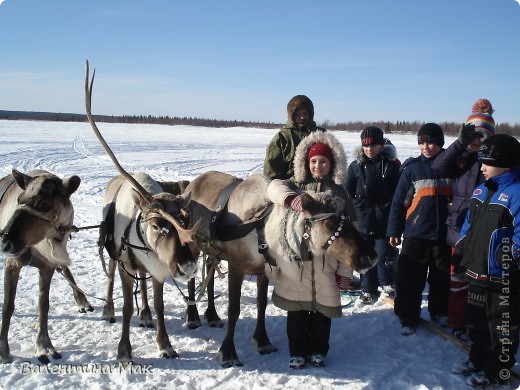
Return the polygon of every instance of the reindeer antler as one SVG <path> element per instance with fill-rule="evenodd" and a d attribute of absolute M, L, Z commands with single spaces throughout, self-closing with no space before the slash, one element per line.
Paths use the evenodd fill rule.
<path fill-rule="evenodd" d="M 86 113 L 90 124 L 100 142 L 122 176 L 129 180 L 132 185 L 137 192 L 150 204 L 153 202 L 152 195 L 142 187 L 138 181 L 126 171 L 122 167 L 117 160 L 117 159 L 101 134 L 93 118 L 91 110 L 92 91 L 95 75 L 95 69 L 93 72 L 92 78 L 89 86 L 89 63 L 87 59 L 86 64 L 85 93 Z"/>

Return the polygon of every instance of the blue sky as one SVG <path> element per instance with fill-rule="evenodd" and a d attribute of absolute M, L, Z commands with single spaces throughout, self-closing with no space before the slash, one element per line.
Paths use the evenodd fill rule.
<path fill-rule="evenodd" d="M 324 0 L 320 1 L 266 0 L 258 1 L 236 0 L 187 1 L 167 0 L 146 1 L 122 0 L 0 0 L 0 109 L 84 113 L 83 85 L 86 58 L 96 70 L 93 103 L 93 114 L 122 115 L 162 115 L 234 120 L 285 122 L 287 101 L 296 94 L 305 94 L 314 101 L 317 122 L 374 121 L 379 120 L 464 121 L 470 113 L 472 102 L 481 97 L 489 98 L 496 110 L 494 117 L 496 122 L 520 123 L 520 4 L 514 0 Z"/>

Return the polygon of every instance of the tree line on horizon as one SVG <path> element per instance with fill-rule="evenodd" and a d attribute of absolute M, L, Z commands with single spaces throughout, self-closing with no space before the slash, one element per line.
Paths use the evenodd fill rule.
<path fill-rule="evenodd" d="M 284 123 L 243 121 L 233 120 L 208 119 L 192 117 L 178 117 L 143 115 L 124 115 L 120 116 L 104 115 L 94 115 L 94 119 L 98 122 L 115 123 L 172 125 L 182 125 L 219 128 L 226 127 L 266 128 L 271 129 L 280 128 Z M 382 129 L 386 134 L 406 132 L 415 132 L 426 122 L 414 121 L 374 121 L 370 122 L 360 121 L 339 122 L 335 123 L 325 120 L 317 125 L 330 130 L 341 131 L 359 131 L 368 126 L 376 126 Z M 14 111 L 0 110 L 0 119 L 69 122 L 87 122 L 88 120 L 85 114 L 21 111 Z M 503 133 L 515 136 L 520 136 L 520 124 L 511 125 L 507 123 L 501 123 L 496 126 L 498 133 Z M 437 122 L 443 129 L 446 135 L 457 136 L 462 122 Z"/>

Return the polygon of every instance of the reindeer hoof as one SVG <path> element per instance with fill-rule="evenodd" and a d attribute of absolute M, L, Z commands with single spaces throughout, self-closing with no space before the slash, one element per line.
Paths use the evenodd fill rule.
<path fill-rule="evenodd" d="M 3 356 L 0 357 L 0 362 L 1 364 L 5 364 L 12 363 L 13 361 L 13 357 L 10 353 L 9 355 L 5 357 Z"/>
<path fill-rule="evenodd" d="M 191 322 L 186 322 L 186 325 L 188 329 L 196 329 L 200 327 L 202 325 L 200 321 L 189 321 Z"/>
<path fill-rule="evenodd" d="M 241 367 L 243 366 L 243 363 L 237 359 L 233 359 L 235 360 L 220 361 L 220 364 L 222 368 Z"/>
<path fill-rule="evenodd" d="M 37 357 L 38 361 L 45 365 L 49 364 L 50 362 L 50 360 L 47 355 L 41 355 Z"/>
<path fill-rule="evenodd" d="M 257 348 L 258 353 L 262 355 L 270 354 L 270 353 L 278 351 L 278 350 L 274 345 L 270 344 L 260 348 Z"/>
<path fill-rule="evenodd" d="M 62 355 L 58 352 L 54 351 L 56 352 L 52 353 L 51 357 L 54 359 L 61 359 L 62 357 Z"/>
<path fill-rule="evenodd" d="M 88 307 L 83 307 L 79 309 L 79 313 L 87 313 L 87 311 L 89 312 L 93 312 L 94 310 L 94 308 L 93 307 L 89 305 Z"/>
<path fill-rule="evenodd" d="M 165 351 L 160 353 L 160 357 L 163 358 L 172 359 L 179 358 L 179 354 L 175 351 L 169 353 Z"/>
<path fill-rule="evenodd" d="M 214 321 L 208 322 L 208 326 L 212 327 L 213 328 L 222 328 L 224 325 L 224 321 L 223 321 L 219 319 Z"/>

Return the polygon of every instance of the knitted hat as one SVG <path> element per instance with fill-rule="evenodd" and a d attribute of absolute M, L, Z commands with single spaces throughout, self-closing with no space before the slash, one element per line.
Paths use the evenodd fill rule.
<path fill-rule="evenodd" d="M 495 124 L 494 120 L 492 116 L 494 110 L 489 100 L 485 99 L 479 99 L 472 105 L 472 114 L 466 119 L 466 124 L 470 124 L 475 126 L 475 130 L 481 133 L 484 139 L 490 136 L 495 135 L 496 131 Z"/>
<path fill-rule="evenodd" d="M 385 145 L 385 140 L 383 135 L 383 131 L 379 128 L 374 126 L 367 126 L 362 132 L 360 136 L 361 140 L 362 146 L 379 145 Z"/>
<path fill-rule="evenodd" d="M 306 109 L 310 116 L 310 120 L 312 121 L 314 117 L 314 107 L 312 102 L 307 96 L 303 95 L 297 95 L 290 99 L 287 105 L 288 119 L 294 123 L 294 115 L 301 109 Z"/>
<path fill-rule="evenodd" d="M 478 154 L 478 158 L 482 163 L 490 166 L 506 168 L 512 168 L 520 164 L 520 144 L 516 138 L 506 134 L 497 134 L 489 137 L 485 139 L 480 147 Z"/>
<path fill-rule="evenodd" d="M 334 161 L 332 150 L 327 144 L 321 143 L 316 143 L 311 146 L 311 147 L 308 152 L 307 159 L 309 160 L 313 157 L 317 155 L 319 155 L 323 156 L 327 158 L 331 164 L 335 162 Z"/>
<path fill-rule="evenodd" d="M 444 136 L 442 128 L 438 125 L 434 123 L 426 123 L 419 129 L 418 134 L 418 144 L 425 143 L 430 143 L 435 144 L 442 148 L 444 144 Z"/>
<path fill-rule="evenodd" d="M 475 126 L 475 130 L 481 133 L 483 138 L 486 138 L 490 136 L 495 135 L 496 131 L 494 119 L 490 114 L 481 112 L 477 112 L 469 116 L 466 121 L 466 124 L 471 124 Z"/>

